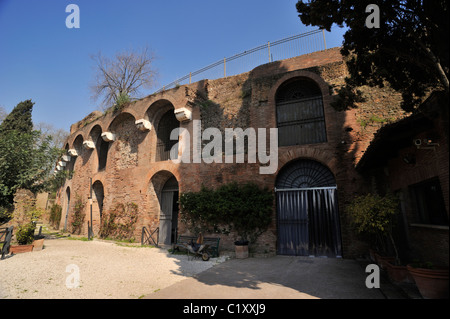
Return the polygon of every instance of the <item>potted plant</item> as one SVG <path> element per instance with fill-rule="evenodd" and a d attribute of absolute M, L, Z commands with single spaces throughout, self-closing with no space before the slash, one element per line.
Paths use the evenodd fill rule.
<path fill-rule="evenodd" d="M 431 262 L 421 263 L 416 262 L 407 265 L 407 269 L 414 279 L 417 287 L 423 298 L 428 299 L 449 299 L 449 267 L 442 267 L 433 265 Z"/>
<path fill-rule="evenodd" d="M 272 220 L 273 193 L 266 189 L 260 189 L 256 184 L 248 183 L 241 186 L 234 184 L 231 185 L 234 194 L 233 199 L 230 198 L 230 221 L 231 227 L 238 236 L 234 242 L 235 248 L 236 258 L 248 258 L 248 247 L 250 243 L 255 243 L 259 236 L 266 230 Z"/>
<path fill-rule="evenodd" d="M 356 227 L 356 231 L 369 243 L 370 253 L 378 264 L 384 269 L 388 268 L 390 262 L 400 265 L 399 254 L 393 236 L 393 230 L 396 218 L 399 212 L 398 208 L 399 206 L 398 198 L 392 194 L 388 194 L 384 196 L 369 193 L 369 194 L 358 196 L 347 206 L 346 212 L 350 216 L 352 224 Z M 394 256 L 387 255 L 389 250 L 393 250 Z"/>
<path fill-rule="evenodd" d="M 36 208 L 33 202 L 30 204 L 25 205 L 14 210 L 13 215 L 13 223 L 17 225 L 17 231 L 15 235 L 15 240 L 18 245 L 10 245 L 10 253 L 14 254 L 32 251 L 34 246 L 33 243 L 35 238 L 34 234 L 36 227 L 36 222 L 38 218 L 42 215 L 42 211 Z"/>
<path fill-rule="evenodd" d="M 16 240 L 18 244 L 19 245 L 11 245 L 10 248 L 10 253 L 13 254 L 28 252 L 31 252 L 33 249 L 34 234 L 35 228 L 35 224 L 33 223 L 29 223 L 27 224 L 18 226 L 18 229 L 16 233 Z"/>
<path fill-rule="evenodd" d="M 238 258 L 244 258 L 248 257 L 248 245 L 255 242 L 261 233 L 265 231 L 272 220 L 273 204 L 273 196 L 272 192 L 266 189 L 260 189 L 255 183 L 249 183 L 242 185 L 235 183 L 228 183 L 214 190 L 204 187 L 198 192 L 189 192 L 181 194 L 180 198 L 181 220 L 193 234 L 204 233 L 219 233 L 228 235 L 232 233 L 237 235 L 234 239 L 236 256 Z"/>

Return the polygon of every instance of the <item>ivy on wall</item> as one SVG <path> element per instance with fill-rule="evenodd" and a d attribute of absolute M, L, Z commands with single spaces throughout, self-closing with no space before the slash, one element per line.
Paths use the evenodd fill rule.
<path fill-rule="evenodd" d="M 254 242 L 268 227 L 272 220 L 273 206 L 274 195 L 269 189 L 262 189 L 253 183 L 248 183 L 241 185 L 234 182 L 222 186 L 214 190 L 204 187 L 198 192 L 190 192 L 182 193 L 180 197 L 180 213 L 181 219 L 187 226 L 190 231 L 196 234 L 200 232 L 205 233 L 216 233 L 229 234 L 233 231 L 236 232 L 240 240 Z"/>
<path fill-rule="evenodd" d="M 132 241 L 136 223 L 138 216 L 138 205 L 134 203 L 118 203 L 117 205 L 103 216 L 102 217 L 102 223 L 100 229 L 99 236 L 102 238 L 109 238 L 123 240 L 127 240 Z"/>

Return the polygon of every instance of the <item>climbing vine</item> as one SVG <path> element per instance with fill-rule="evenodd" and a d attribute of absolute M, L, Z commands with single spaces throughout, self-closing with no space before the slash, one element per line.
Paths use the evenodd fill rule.
<path fill-rule="evenodd" d="M 103 215 L 99 235 L 102 238 L 108 238 L 133 241 L 133 235 L 138 216 L 138 205 L 134 203 L 119 203 L 112 209 Z"/>
<path fill-rule="evenodd" d="M 71 218 L 72 233 L 75 234 L 80 234 L 84 223 L 85 217 L 85 211 L 84 213 L 85 204 L 80 197 L 77 197 L 74 207 L 73 214 Z"/>

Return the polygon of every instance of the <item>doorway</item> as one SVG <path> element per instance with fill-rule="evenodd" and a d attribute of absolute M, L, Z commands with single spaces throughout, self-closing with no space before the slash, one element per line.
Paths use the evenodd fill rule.
<path fill-rule="evenodd" d="M 178 217 L 179 207 L 178 203 L 179 193 L 178 183 L 175 177 L 171 176 L 166 182 L 163 187 L 161 192 L 160 207 L 159 232 L 159 243 L 163 245 L 170 245 L 176 242 L 178 223 Z"/>
<path fill-rule="evenodd" d="M 335 178 L 329 169 L 316 161 L 308 160 L 297 160 L 286 165 L 277 176 L 276 187 L 277 231 L 277 252 L 282 255 L 313 256 L 342 257 L 341 237 Z"/>
<path fill-rule="evenodd" d="M 69 212 L 70 206 L 70 189 L 68 186 L 66 190 L 65 203 L 65 216 L 64 227 L 64 231 L 68 230 L 67 229 L 67 225 Z"/>

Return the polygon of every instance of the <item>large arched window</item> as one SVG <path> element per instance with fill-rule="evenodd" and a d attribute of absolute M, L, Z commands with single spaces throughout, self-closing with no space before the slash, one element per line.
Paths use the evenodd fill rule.
<path fill-rule="evenodd" d="M 299 77 L 287 81 L 281 85 L 276 94 L 277 125 L 278 129 L 279 146 L 300 145 L 327 142 L 323 104 L 322 93 L 318 85 L 313 81 L 307 78 Z"/>
<path fill-rule="evenodd" d="M 179 127 L 179 122 L 176 118 L 173 109 L 171 109 L 165 113 L 161 118 L 158 125 L 157 132 L 157 140 L 156 161 L 164 161 L 170 159 L 170 151 L 174 145 L 178 142 L 178 139 L 174 140 L 171 140 L 170 137 L 172 130 Z M 174 158 L 171 159 L 176 159 L 178 156 L 177 152 Z"/>
<path fill-rule="evenodd" d="M 94 143 L 96 152 L 97 152 L 98 162 L 98 171 L 101 171 L 105 169 L 107 161 L 107 157 L 109 148 L 109 143 L 103 140 L 101 136 L 102 132 L 102 128 L 98 125 L 97 125 L 91 130 L 90 135 L 90 140 Z"/>

